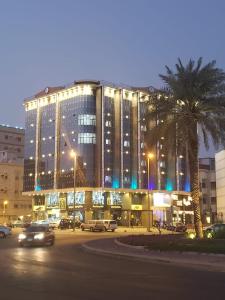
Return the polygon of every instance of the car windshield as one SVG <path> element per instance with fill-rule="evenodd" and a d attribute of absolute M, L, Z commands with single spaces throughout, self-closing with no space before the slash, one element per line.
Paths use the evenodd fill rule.
<path fill-rule="evenodd" d="M 46 232 L 47 230 L 48 229 L 44 226 L 31 226 L 27 228 L 26 231 L 27 232 Z"/>

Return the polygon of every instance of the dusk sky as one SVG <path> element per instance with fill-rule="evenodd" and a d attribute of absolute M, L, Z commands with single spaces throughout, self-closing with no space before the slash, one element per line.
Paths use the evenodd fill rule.
<path fill-rule="evenodd" d="M 69 83 L 77 79 L 99 79 L 132 85 L 161 87 L 162 83 L 157 75 L 164 72 L 166 64 L 172 68 L 179 56 L 185 63 L 190 57 L 196 59 L 202 55 L 205 63 L 215 58 L 219 67 L 225 69 L 225 38 L 224 34 L 225 22 L 224 14 L 225 10 L 225 1 L 192 1 L 172 0 L 168 1 L 134 0 L 86 0 L 79 1 L 73 0 L 45 0 L 36 1 L 16 0 L 0 1 L 0 35 L 1 39 L 0 56 L 1 107 L 0 114 L 0 123 L 20 126 L 24 125 L 23 99 L 36 93 L 47 86 L 55 86 Z"/>

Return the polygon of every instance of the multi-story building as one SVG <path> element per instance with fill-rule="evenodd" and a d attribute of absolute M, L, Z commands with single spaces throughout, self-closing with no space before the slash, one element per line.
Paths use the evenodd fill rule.
<path fill-rule="evenodd" d="M 76 214 L 82 218 L 118 218 L 122 224 L 127 224 L 132 216 L 140 223 L 146 224 L 150 208 L 153 213 L 153 218 L 164 220 L 174 217 L 180 219 L 186 214 L 191 216 L 188 173 L 185 167 L 185 157 L 182 153 L 174 155 L 169 154 L 165 137 L 160 137 L 159 141 L 154 150 L 154 158 L 148 163 L 148 151 L 146 144 L 147 125 L 146 120 L 146 106 L 151 95 L 151 90 L 147 89 L 118 86 L 106 82 L 88 80 L 84 81 L 77 81 L 68 86 L 47 88 L 24 102 L 26 116 L 24 194 L 33 196 L 34 212 L 37 217 L 52 216 L 60 216 L 74 213 L 74 205 Z M 76 154 L 76 175 L 74 181 L 74 162 L 70 154 L 72 149 Z M 74 203 L 74 185 L 76 190 Z"/>
<path fill-rule="evenodd" d="M 0 223 L 8 222 L 26 217 L 32 213 L 32 200 L 30 197 L 22 195 L 23 189 L 23 174 L 24 170 L 23 165 L 24 141 L 24 130 L 20 128 L 16 128 L 4 125 L 0 125 Z"/>
<path fill-rule="evenodd" d="M 216 186 L 217 204 L 217 221 L 220 222 L 225 222 L 225 150 L 223 150 L 215 154 L 216 175 Z"/>
<path fill-rule="evenodd" d="M 215 159 L 213 158 L 199 158 L 199 177 L 201 193 L 201 208 L 202 220 L 204 224 L 215 223 L 217 220 L 216 187 L 216 182 L 215 163 Z"/>

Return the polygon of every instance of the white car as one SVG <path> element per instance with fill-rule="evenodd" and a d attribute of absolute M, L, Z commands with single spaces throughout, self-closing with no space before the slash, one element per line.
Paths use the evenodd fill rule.
<path fill-rule="evenodd" d="M 11 228 L 8 227 L 3 225 L 0 225 L 0 238 L 5 238 L 9 235 L 11 235 Z"/>

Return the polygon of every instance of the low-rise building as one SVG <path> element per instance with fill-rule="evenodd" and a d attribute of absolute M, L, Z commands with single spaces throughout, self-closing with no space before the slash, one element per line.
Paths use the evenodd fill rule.
<path fill-rule="evenodd" d="M 201 208 L 202 220 L 204 224 L 208 224 L 215 223 L 217 219 L 217 212 L 216 185 L 215 163 L 215 158 L 199 158 L 199 176 L 201 195 Z"/>
<path fill-rule="evenodd" d="M 225 150 L 223 150 L 215 154 L 216 170 L 216 185 L 217 203 L 217 217 L 219 222 L 225 222 Z"/>
<path fill-rule="evenodd" d="M 32 201 L 30 197 L 22 195 L 23 187 L 23 175 L 24 169 L 23 165 L 24 145 L 24 130 L 20 128 L 16 128 L 4 125 L 0 125 L 0 223 L 8 223 L 14 220 L 26 218 L 26 217 L 31 215 L 32 209 Z"/>

